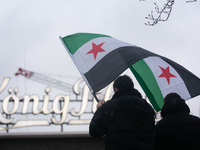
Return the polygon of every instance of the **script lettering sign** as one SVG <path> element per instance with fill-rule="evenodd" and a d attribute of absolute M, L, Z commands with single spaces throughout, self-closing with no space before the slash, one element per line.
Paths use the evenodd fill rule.
<path fill-rule="evenodd" d="M 16 128 L 20 127 L 35 126 L 40 126 L 49 125 L 50 123 L 47 119 L 37 120 L 18 120 L 13 123 L 14 118 L 12 118 L 13 113 L 14 114 L 16 114 L 19 109 L 20 103 L 23 103 L 21 110 L 21 115 L 27 115 L 29 110 L 29 106 L 31 102 L 32 104 L 32 108 L 31 113 L 35 115 L 42 114 L 44 114 L 45 119 L 45 115 L 54 114 L 61 115 L 60 119 L 59 119 L 52 115 L 51 120 L 51 124 L 53 123 L 54 124 L 61 125 L 65 122 L 68 115 L 69 114 L 75 117 L 79 117 L 85 113 L 88 104 L 90 91 L 89 92 L 89 88 L 86 85 L 83 87 L 82 100 L 78 101 L 82 104 L 81 105 L 80 109 L 77 113 L 73 107 L 70 111 L 69 108 L 69 104 L 72 102 L 70 98 L 70 95 L 61 95 L 63 94 L 58 95 L 52 100 L 50 100 L 49 92 L 51 91 L 50 87 L 45 88 L 46 95 L 43 96 L 42 105 L 41 109 L 40 107 L 39 109 L 39 104 L 42 100 L 39 100 L 39 96 L 35 94 L 33 95 L 25 94 L 24 96 L 18 97 L 16 94 L 18 90 L 19 89 L 15 88 L 14 91 L 15 94 L 12 94 L 13 89 L 11 88 L 9 90 L 9 95 L 7 95 L 4 99 L 0 101 L 0 107 L 2 107 L 2 111 L 0 111 L 0 123 L 5 125 L 12 124 L 12 126 L 2 127 L 0 125 L 0 131 Z M 71 119 L 66 123 L 69 125 L 74 125 L 89 124 L 90 120 L 91 119 Z M 110 98 L 112 90 L 112 84 L 110 84 L 106 89 L 106 90 L 103 95 L 103 100 L 107 100 Z M 74 84 L 73 88 L 74 94 L 78 95 L 80 94 L 79 87 L 80 83 L 83 82 L 83 79 L 80 79 Z M 0 93 L 2 93 L 9 83 L 10 79 L 10 78 L 5 77 L 0 87 Z M 97 102 L 93 97 L 92 101 L 91 99 L 92 103 L 91 113 L 94 113 L 96 110 L 96 106 Z M 9 104 L 12 103 L 13 107 L 9 110 Z M 60 104 L 61 100 L 63 102 L 62 107 Z M 51 108 L 49 108 L 50 104 L 51 103 L 52 103 Z M 101 94 L 102 91 L 101 91 L 97 94 Z M 4 117 L 6 116 L 11 116 L 11 117 Z"/>

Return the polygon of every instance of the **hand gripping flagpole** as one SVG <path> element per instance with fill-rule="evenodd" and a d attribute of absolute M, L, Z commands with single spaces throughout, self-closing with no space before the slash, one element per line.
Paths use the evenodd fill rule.
<path fill-rule="evenodd" d="M 75 61 L 73 56 L 72 55 L 69 51 L 67 47 L 63 41 L 61 36 L 59 36 L 60 39 L 65 48 L 73 61 L 80 73 L 82 77 L 86 83 L 90 90 L 92 94 L 98 103 L 99 101 L 99 100 L 96 95 L 94 91 L 93 92 L 92 88 L 87 80 L 82 72 L 79 67 L 76 63 L 76 61 Z"/>

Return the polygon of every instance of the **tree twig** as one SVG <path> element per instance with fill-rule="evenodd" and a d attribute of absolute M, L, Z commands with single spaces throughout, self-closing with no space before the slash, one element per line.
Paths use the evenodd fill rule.
<path fill-rule="evenodd" d="M 159 8 L 157 4 L 155 3 L 154 3 L 156 7 L 155 8 L 156 12 L 158 13 L 158 17 L 156 18 L 154 17 L 153 12 L 152 10 L 150 15 L 149 13 L 147 18 L 146 16 L 146 19 L 152 20 L 150 21 L 152 22 L 148 21 L 149 22 L 144 24 L 148 26 L 153 26 L 159 22 L 160 21 L 167 21 L 171 13 L 173 4 L 175 3 L 174 0 L 167 0 L 169 1 L 165 4 L 164 4 L 163 8 Z M 164 17 L 163 19 L 163 15 L 166 15 L 165 19 Z"/>
<path fill-rule="evenodd" d="M 197 1 L 197 0 L 187 0 L 186 3 L 198 2 Z"/>

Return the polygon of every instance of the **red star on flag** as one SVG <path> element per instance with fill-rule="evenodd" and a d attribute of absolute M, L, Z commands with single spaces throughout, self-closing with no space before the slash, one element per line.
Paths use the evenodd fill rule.
<path fill-rule="evenodd" d="M 162 71 L 162 74 L 158 77 L 165 77 L 168 83 L 169 85 L 170 83 L 170 77 L 176 77 L 176 76 L 170 73 L 169 66 L 165 69 L 159 66 L 159 67 Z"/>
<path fill-rule="evenodd" d="M 93 53 L 94 57 L 94 61 L 96 58 L 98 53 L 101 52 L 105 52 L 105 50 L 100 47 L 106 42 L 100 43 L 102 44 L 96 45 L 96 44 L 92 42 L 92 49 L 88 52 L 86 53 L 89 54 Z"/>

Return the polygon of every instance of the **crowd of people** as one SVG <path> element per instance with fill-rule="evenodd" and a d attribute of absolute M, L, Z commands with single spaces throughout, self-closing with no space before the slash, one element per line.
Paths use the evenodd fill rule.
<path fill-rule="evenodd" d="M 89 127 L 89 131 L 90 135 L 94 138 L 99 138 L 105 135 L 105 149 L 108 150 L 200 150 L 200 118 L 196 116 L 190 115 L 190 110 L 188 106 L 182 98 L 176 93 L 169 93 L 164 99 L 164 104 L 161 110 L 161 114 L 162 118 L 159 122 L 155 123 L 155 112 L 151 105 L 144 100 L 138 90 L 135 89 L 132 81 L 130 77 L 126 75 L 117 78 L 114 82 L 113 86 L 114 94 L 112 98 L 106 102 L 102 101 L 97 104 L 97 109 L 92 119 Z"/>

